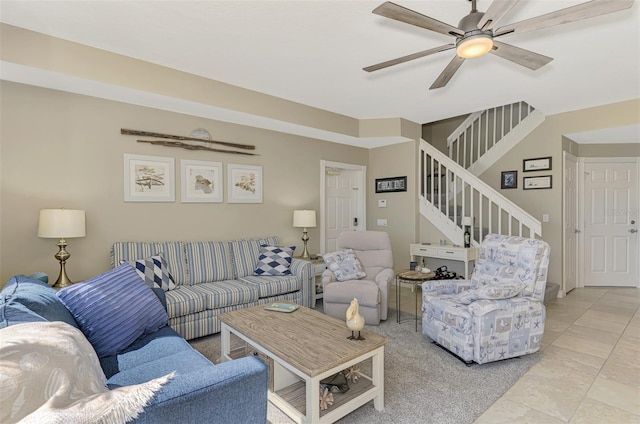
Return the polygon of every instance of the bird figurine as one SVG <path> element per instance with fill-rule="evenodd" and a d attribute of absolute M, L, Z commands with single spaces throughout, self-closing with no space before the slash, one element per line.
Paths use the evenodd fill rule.
<path fill-rule="evenodd" d="M 358 301 L 355 297 L 351 302 L 349 307 L 346 312 L 346 325 L 352 332 L 351 336 L 348 337 L 348 339 L 353 340 L 364 340 L 360 333 L 365 323 L 363 316 L 359 312 L 359 305 Z M 355 336 L 355 331 L 359 332 L 358 333 L 358 337 Z"/>

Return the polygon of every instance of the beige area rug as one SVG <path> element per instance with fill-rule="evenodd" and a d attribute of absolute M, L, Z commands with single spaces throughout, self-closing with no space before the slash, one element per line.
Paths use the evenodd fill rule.
<path fill-rule="evenodd" d="M 372 401 L 341 419 L 337 423 L 396 424 L 471 424 L 503 394 L 543 356 L 542 351 L 526 356 L 488 364 L 468 366 L 446 351 L 434 344 L 420 333 L 420 325 L 416 333 L 414 321 L 407 318 L 399 325 L 396 321 L 396 309 L 389 309 L 389 318 L 378 326 L 368 326 L 366 328 L 390 338 L 385 350 L 385 408 L 383 412 L 376 411 Z M 220 353 L 220 335 L 215 335 L 189 341 L 194 347 L 210 359 L 218 361 Z M 293 422 L 270 403 L 268 413 L 268 420 L 274 424 L 289 424 Z M 321 310 L 321 302 L 317 309 Z"/>

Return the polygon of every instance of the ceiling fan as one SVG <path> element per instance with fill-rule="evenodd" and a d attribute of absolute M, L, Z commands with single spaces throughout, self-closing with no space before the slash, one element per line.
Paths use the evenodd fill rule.
<path fill-rule="evenodd" d="M 535 71 L 550 62 L 552 58 L 495 40 L 499 37 L 533 31 L 566 23 L 590 18 L 630 8 L 634 0 L 594 0 L 493 29 L 497 24 L 520 0 L 494 0 L 485 13 L 476 10 L 476 0 L 470 0 L 472 4 L 471 12 L 461 19 L 457 27 L 448 24 L 388 1 L 375 8 L 372 13 L 385 17 L 447 35 L 455 37 L 454 42 L 363 68 L 367 73 L 451 49 L 456 49 L 456 54 L 431 86 L 430 90 L 445 86 L 466 59 L 478 57 L 490 53 Z"/>

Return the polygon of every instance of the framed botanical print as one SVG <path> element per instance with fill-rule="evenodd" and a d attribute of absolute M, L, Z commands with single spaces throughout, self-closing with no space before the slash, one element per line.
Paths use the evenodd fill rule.
<path fill-rule="evenodd" d="M 199 161 L 191 160 L 181 160 L 181 201 L 184 203 L 216 203 L 223 202 L 222 167 L 222 163 L 218 162 Z"/>
<path fill-rule="evenodd" d="M 124 154 L 124 202 L 175 202 L 175 177 L 174 170 L 175 164 L 173 158 L 152 156 L 147 156 L 128 154 Z"/>
<path fill-rule="evenodd" d="M 529 172 L 547 170 L 552 170 L 552 157 L 544 157 L 528 159 L 523 159 L 523 172 Z"/>
<path fill-rule="evenodd" d="M 263 174 L 262 166 L 258 166 L 231 164 L 227 164 L 227 199 L 228 203 L 263 203 Z"/>
<path fill-rule="evenodd" d="M 552 189 L 552 175 L 545 175 L 547 176 L 529 177 L 523 177 L 523 190 L 540 189 Z"/>

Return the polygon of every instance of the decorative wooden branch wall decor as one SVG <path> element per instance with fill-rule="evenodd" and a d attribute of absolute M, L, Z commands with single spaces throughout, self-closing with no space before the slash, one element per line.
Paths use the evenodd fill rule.
<path fill-rule="evenodd" d="M 248 152 L 227 150 L 222 149 L 210 148 L 205 146 L 189 144 L 177 141 L 157 140 L 137 140 L 138 142 L 145 143 L 149 143 L 155 145 L 163 145 L 169 147 L 178 147 L 183 148 L 189 150 L 200 150 L 216 152 L 223 153 L 227 153 L 243 155 L 258 155 L 253 153 Z"/>
<path fill-rule="evenodd" d="M 138 140 L 136 141 L 158 145 L 163 145 L 169 147 L 178 147 L 190 150 L 200 150 L 211 151 L 221 153 L 226 153 L 246 155 L 256 155 L 258 154 L 247 152 L 219 149 L 188 143 L 190 141 L 213 144 L 217 144 L 240 149 L 255 150 L 255 146 L 251 145 L 233 143 L 190 137 L 159 133 L 144 131 L 125 129 L 121 129 L 121 134 L 126 135 L 130 135 L 152 137 L 162 138 L 180 141 L 152 140 Z"/>

